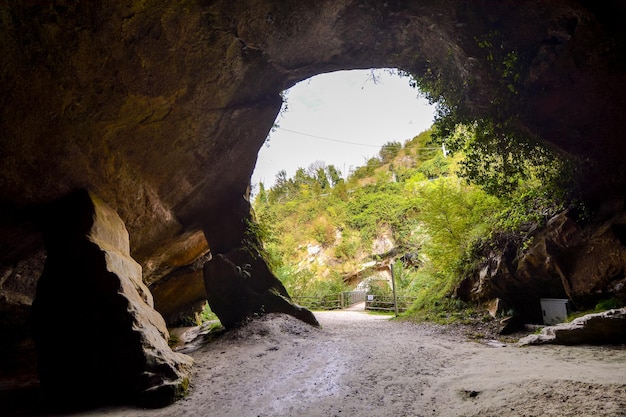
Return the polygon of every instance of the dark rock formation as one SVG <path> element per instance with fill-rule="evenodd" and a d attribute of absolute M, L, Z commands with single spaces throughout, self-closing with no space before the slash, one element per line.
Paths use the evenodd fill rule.
<path fill-rule="evenodd" d="M 292 302 L 284 287 L 271 273 L 259 253 L 251 253 L 244 249 L 240 249 L 226 255 L 219 254 L 204 265 L 204 277 L 210 306 L 225 327 L 230 328 L 244 323 L 248 318 L 269 313 L 286 313 L 312 325 L 319 326 L 316 317 L 307 309 L 296 305 Z"/>
<path fill-rule="evenodd" d="M 621 344 L 626 343 L 626 309 L 620 309 L 618 310 L 610 310 L 602 313 L 590 314 L 575 319 L 571 322 L 545 327 L 540 334 L 529 335 L 521 339 L 518 343 L 521 346 L 541 344 L 554 344 L 567 345 L 588 344 L 592 345 L 605 344 Z"/>
<path fill-rule="evenodd" d="M 621 228 L 626 222 L 626 212 L 620 201 L 606 205 L 603 211 L 596 214 L 591 222 L 579 225 L 566 211 L 548 220 L 546 229 L 532 237 L 527 247 L 522 247 L 521 242 L 504 239 L 486 254 L 484 260 L 477 270 L 463 281 L 457 290 L 457 296 L 463 299 L 486 303 L 499 299 L 499 314 L 512 310 L 519 319 L 517 323 L 530 322 L 541 323 L 542 319 L 539 298 L 569 298 L 578 309 L 592 308 L 598 301 L 610 297 L 626 300 L 626 247 L 621 241 Z"/>
<path fill-rule="evenodd" d="M 247 198 L 238 198 L 220 208 L 220 212 L 211 214 L 216 218 L 215 226 L 204 231 L 210 246 L 222 251 L 232 248 L 228 253 L 216 254 L 204 267 L 204 281 L 209 304 L 224 326 L 228 328 L 242 323 L 250 317 L 267 313 L 280 312 L 292 315 L 312 325 L 319 325 L 316 319 L 310 311 L 293 303 L 284 286 L 271 271 L 262 255 L 262 244 L 254 229 L 251 208 Z M 228 235 L 228 241 L 222 237 Z M 218 222 L 219 218 L 227 221 Z"/>
<path fill-rule="evenodd" d="M 128 234 L 119 216 L 101 201 L 91 194 L 80 191 L 49 207 L 43 220 L 47 257 L 43 273 L 38 283 L 36 297 L 33 304 L 33 330 L 38 356 L 39 375 L 46 400 L 60 406 L 85 406 L 110 401 L 135 401 L 148 406 L 163 406 L 184 395 L 189 381 L 192 359 L 184 355 L 172 352 L 168 345 L 169 334 L 162 318 L 153 308 L 152 296 L 141 279 L 141 266 L 130 257 Z"/>

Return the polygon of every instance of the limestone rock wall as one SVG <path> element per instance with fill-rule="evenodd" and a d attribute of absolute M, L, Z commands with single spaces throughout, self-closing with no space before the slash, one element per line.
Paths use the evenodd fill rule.
<path fill-rule="evenodd" d="M 545 230 L 535 234 L 525 245 L 518 241 L 504 239 L 484 254 L 484 260 L 473 273 L 466 277 L 457 290 L 457 296 L 463 299 L 486 303 L 499 300 L 501 313 L 507 315 L 506 311 L 512 311 L 519 318 L 527 322 L 542 323 L 540 298 L 556 298 L 569 299 L 573 307 L 580 310 L 591 309 L 599 302 L 608 298 L 626 299 L 626 242 L 624 231 L 626 223 L 626 213 L 621 200 L 607 203 L 589 222 L 577 222 L 571 213 L 563 212 L 550 219 Z"/>
<path fill-rule="evenodd" d="M 460 104 L 478 117 L 493 106 L 495 93 L 501 90 L 501 75 L 488 60 L 476 40 L 495 33 L 503 40 L 502 48 L 518 51 L 525 64 L 519 87 L 524 100 L 511 100 L 506 111 L 517 116 L 520 130 L 576 156 L 593 170 L 586 174 L 585 193 L 599 202 L 609 193 L 623 197 L 623 165 L 626 155 L 622 117 L 626 108 L 626 37 L 622 29 L 624 6 L 619 0 L 596 2 L 583 0 L 521 1 L 326 0 L 311 2 L 292 0 L 203 1 L 145 0 L 70 2 L 17 0 L 0 4 L 0 295 L 0 324 L 17 311 L 28 311 L 44 259 L 42 234 L 36 218 L 42 207 L 80 188 L 96 193 L 119 214 L 129 231 L 132 256 L 143 266 L 143 279 L 172 313 L 185 311 L 202 297 L 184 296 L 180 305 L 174 301 L 185 287 L 194 262 L 209 252 L 227 253 L 239 239 L 219 230 L 236 230 L 241 220 L 225 211 L 245 194 L 258 152 L 281 106 L 280 91 L 314 74 L 346 68 L 395 67 L 420 74 L 432 71 L 442 73 L 442 82 L 461 85 Z"/>
<path fill-rule="evenodd" d="M 62 407 L 72 407 L 99 404 L 112 401 L 136 401 L 147 406 L 160 406 L 165 405 L 184 395 L 188 386 L 193 359 L 184 355 L 172 352 L 168 345 L 169 334 L 162 317 L 153 307 L 153 298 L 141 278 L 141 266 L 131 258 L 128 234 L 119 216 L 98 198 L 84 191 L 78 191 L 50 206 L 44 223 L 47 257 L 43 273 L 38 283 L 36 297 L 33 304 L 33 334 L 37 350 L 39 375 L 46 401 Z"/>

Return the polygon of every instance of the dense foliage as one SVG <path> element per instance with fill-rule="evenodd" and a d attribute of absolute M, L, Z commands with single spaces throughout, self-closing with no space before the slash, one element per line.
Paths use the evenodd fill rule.
<path fill-rule="evenodd" d="M 433 129 L 433 142 L 444 146 L 453 154 L 461 152 L 464 156 L 457 174 L 496 196 L 514 195 L 519 187 L 525 187 L 528 181 L 541 181 L 544 188 L 549 188 L 563 199 L 573 199 L 578 196 L 564 196 L 563 191 L 571 185 L 573 166 L 580 166 L 581 161 L 568 161 L 566 156 L 543 144 L 526 129 L 520 118 L 527 104 L 522 81 L 529 77 L 530 58 L 507 41 L 499 30 L 491 30 L 475 37 L 476 44 L 470 54 L 486 64 L 480 74 L 461 71 L 454 62 L 433 64 L 418 74 L 400 73 L 410 78 L 410 83 L 420 91 L 437 109 Z"/>
<path fill-rule="evenodd" d="M 449 141 L 459 143 L 454 157 L 446 156 L 440 147 L 432 146 L 432 131 L 424 132 L 406 143 L 390 142 L 384 145 L 377 156 L 345 176 L 333 166 L 317 161 L 306 169 L 302 168 L 290 179 L 283 170 L 278 174 L 275 185 L 268 190 L 260 183 L 254 203 L 258 224 L 264 232 L 265 248 L 274 270 L 293 297 L 319 297 L 349 289 L 348 278 L 358 275 L 360 280 L 367 279 L 369 272 L 362 267 L 366 262 L 387 257 L 404 258 L 406 263 L 395 262 L 400 295 L 417 297 L 412 314 L 439 312 L 439 316 L 449 317 L 450 311 L 463 305 L 449 297 L 477 252 L 476 247 L 483 247 L 494 233 L 517 233 L 523 238 L 522 230 L 536 229 L 561 207 L 556 201 L 551 184 L 543 180 L 547 165 L 540 169 L 533 161 L 525 160 L 525 174 L 515 178 L 515 186 L 498 193 L 496 189 L 472 185 L 457 174 L 472 167 L 465 153 L 473 151 L 467 146 L 479 136 L 475 126 L 458 125 Z M 394 249 L 386 255 L 372 249 L 382 238 L 393 242 Z M 499 175 L 497 166 L 491 165 L 487 170 Z M 384 285 L 376 291 L 389 291 Z"/>
<path fill-rule="evenodd" d="M 453 290 L 491 244 L 504 236 L 512 237 L 520 246 L 555 213 L 565 208 L 574 196 L 566 196 L 563 190 L 570 189 L 570 166 L 564 158 L 544 146 L 524 131 L 517 119 L 518 110 L 525 104 L 520 82 L 527 74 L 527 58 L 506 44 L 496 30 L 476 38 L 475 55 L 489 64 L 482 80 L 466 79 L 453 68 L 442 66 L 427 68 L 418 76 L 409 75 L 412 84 L 438 108 L 433 128 L 402 144 L 394 141 L 384 144 L 378 154 L 345 176 L 334 167 L 318 161 L 306 169 L 302 168 L 290 179 L 284 171 L 277 176 L 275 185 L 266 191 L 261 183 L 254 205 L 260 223 L 270 230 L 266 245 L 278 274 L 292 294 L 307 295 L 340 290 L 350 277 L 368 278 L 362 266 L 365 262 L 386 257 L 401 259 L 403 254 L 410 254 L 412 260 L 405 265 L 399 264 L 399 289 L 403 294 L 417 297 L 412 314 L 441 318 L 462 304 L 449 297 Z M 486 85 L 490 87 L 484 93 L 490 96 L 479 109 L 468 98 Z M 372 248 L 385 239 L 394 243 L 393 253 L 384 254 Z"/>

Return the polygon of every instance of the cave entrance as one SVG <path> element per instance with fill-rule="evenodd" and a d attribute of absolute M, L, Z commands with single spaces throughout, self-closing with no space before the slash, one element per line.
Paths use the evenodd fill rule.
<path fill-rule="evenodd" d="M 260 149 L 258 158 L 252 178 L 252 184 L 258 186 L 262 182 L 266 188 L 274 184 L 277 176 L 283 169 L 290 178 L 300 168 L 307 169 L 310 165 L 319 161 L 340 169 L 345 178 L 354 169 L 367 163 L 370 158 L 376 156 L 383 145 L 388 142 L 409 140 L 430 127 L 433 121 L 434 109 L 416 88 L 409 85 L 410 78 L 397 69 L 386 68 L 380 69 L 345 70 L 315 75 L 282 92 L 284 103 L 264 146 Z"/>
<path fill-rule="evenodd" d="M 364 293 L 357 308 L 365 309 L 365 291 L 370 289 L 380 308 L 386 302 L 385 293 L 391 291 L 391 265 L 396 259 L 413 260 L 417 252 L 398 248 L 394 239 L 394 226 L 383 224 L 376 230 L 365 230 L 357 225 L 346 225 L 345 220 L 340 220 L 343 203 L 350 205 L 349 195 L 364 187 L 382 186 L 387 182 L 397 184 L 410 177 L 409 171 L 415 167 L 417 157 L 431 157 L 442 152 L 442 148 L 427 144 L 428 132 L 434 119 L 434 107 L 410 83 L 410 78 L 396 68 L 341 71 L 314 76 L 283 92 L 284 104 L 265 145 L 261 148 L 252 180 L 252 192 L 257 219 L 263 227 L 267 227 L 269 258 L 275 260 L 274 270 L 296 302 L 315 310 L 340 307 L 347 308 L 346 295 L 352 292 Z"/>

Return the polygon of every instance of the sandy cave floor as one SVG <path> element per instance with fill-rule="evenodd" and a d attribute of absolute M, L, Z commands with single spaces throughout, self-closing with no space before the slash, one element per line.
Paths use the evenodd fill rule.
<path fill-rule="evenodd" d="M 315 312 L 323 328 L 317 329 L 285 315 L 269 315 L 251 322 L 242 328 L 225 333 L 210 343 L 186 347 L 196 364 L 189 396 L 165 409 L 143 410 L 131 407 L 104 408 L 80 414 L 87 416 L 222 416 L 490 416 L 626 416 L 626 347 L 622 346 L 535 346 L 522 348 L 512 345 L 498 347 L 486 340 L 470 341 L 463 332 L 444 327 L 391 320 L 384 316 L 353 311 Z"/>
<path fill-rule="evenodd" d="M 289 316 L 273 314 L 254 320 L 242 328 L 225 332 L 207 343 L 202 335 L 180 349 L 194 358 L 195 366 L 189 396 L 173 405 L 161 409 L 146 410 L 135 407 L 108 407 L 70 415 L 126 417 L 216 416 L 220 417 L 275 416 L 565 416 L 626 416 L 626 346 L 534 346 L 522 348 L 483 339 L 469 339 L 467 329 L 389 320 L 389 316 L 373 315 L 357 311 L 315 312 L 322 328 L 311 327 Z"/>

